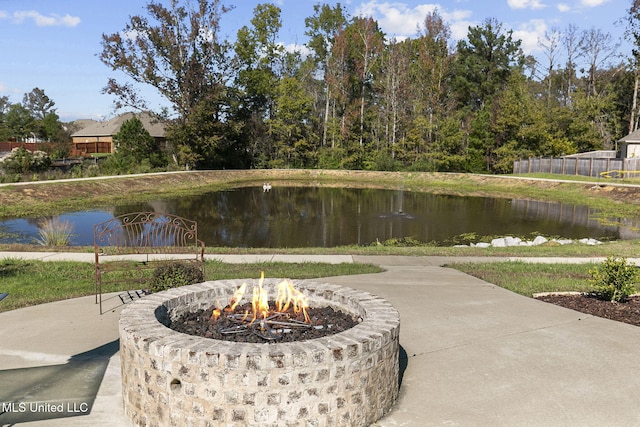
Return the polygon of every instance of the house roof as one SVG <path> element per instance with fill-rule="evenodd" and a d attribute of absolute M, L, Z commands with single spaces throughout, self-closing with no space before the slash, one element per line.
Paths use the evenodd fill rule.
<path fill-rule="evenodd" d="M 594 151 L 584 152 L 560 156 L 563 158 L 616 158 L 617 153 L 616 150 L 596 150 Z"/>
<path fill-rule="evenodd" d="M 638 129 L 631 133 L 618 140 L 617 142 L 628 143 L 640 143 L 640 129 Z"/>
<path fill-rule="evenodd" d="M 91 126 L 99 122 L 95 121 L 97 120 L 89 119 L 79 119 L 74 121 L 71 123 L 79 129 L 83 129 L 89 126 Z"/>
<path fill-rule="evenodd" d="M 144 127 L 152 137 L 161 138 L 165 137 L 165 125 L 156 119 L 149 113 L 144 112 L 139 114 L 129 112 L 118 116 L 106 122 L 97 122 L 86 127 L 70 135 L 73 137 L 85 137 L 108 136 L 112 136 L 118 133 L 122 124 L 135 116 L 141 121 Z"/>

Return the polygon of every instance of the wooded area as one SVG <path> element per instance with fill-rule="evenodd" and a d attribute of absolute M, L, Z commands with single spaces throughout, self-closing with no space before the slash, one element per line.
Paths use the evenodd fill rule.
<path fill-rule="evenodd" d="M 414 37 L 402 40 L 387 38 L 373 18 L 350 16 L 344 6 L 317 4 L 313 15 L 305 19 L 307 38 L 296 52 L 279 44 L 280 9 L 270 2 L 256 6 L 252 20 L 238 31 L 235 41 L 221 38 L 218 30 L 227 10 L 219 0 L 193 2 L 149 2 L 146 15 L 132 16 L 121 32 L 103 35 L 100 59 L 110 68 L 126 73 L 135 83 L 109 81 L 103 92 L 114 95 L 120 108 L 148 110 L 137 89 L 149 84 L 165 97 L 172 109 L 156 113 L 170 124 L 167 135 L 173 151 L 171 157 L 186 168 L 326 168 L 511 173 L 515 159 L 534 157 L 554 157 L 586 151 L 616 149 L 615 141 L 637 128 L 637 52 L 621 52 L 609 33 L 597 28 L 581 29 L 574 25 L 549 31 L 539 42 L 543 59 L 523 55 L 521 41 L 490 16 L 481 25 L 469 28 L 467 38 L 454 43 L 449 26 L 437 12 L 428 13 Z M 630 38 L 637 47 L 638 8 L 633 1 L 623 20 Z"/>

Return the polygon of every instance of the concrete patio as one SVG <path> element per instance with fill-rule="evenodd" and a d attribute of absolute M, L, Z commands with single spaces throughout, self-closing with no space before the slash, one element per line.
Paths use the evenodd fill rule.
<path fill-rule="evenodd" d="M 633 372 L 640 354 L 640 328 L 586 315 L 515 294 L 491 284 L 443 266 L 455 259 L 435 257 L 343 256 L 321 259 L 325 262 L 363 262 L 379 264 L 387 270 L 383 273 L 315 279 L 368 291 L 389 300 L 400 311 L 401 379 L 400 395 L 392 411 L 375 425 L 380 427 L 403 426 L 625 426 L 640 425 L 640 377 Z M 130 426 L 122 410 L 118 337 L 118 308 L 99 316 L 93 297 L 84 297 L 0 313 L 0 425 L 51 426 Z M 239 256 L 226 262 L 253 262 L 252 256 Z M 69 258 L 73 255 L 51 254 L 48 259 Z M 287 259 L 301 260 L 297 255 Z"/>

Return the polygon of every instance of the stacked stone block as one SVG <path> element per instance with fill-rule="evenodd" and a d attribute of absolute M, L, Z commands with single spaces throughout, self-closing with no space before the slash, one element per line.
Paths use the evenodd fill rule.
<path fill-rule="evenodd" d="M 243 281 L 215 281 L 179 288 L 151 295 L 132 304 L 123 310 L 120 321 L 120 333 L 124 410 L 134 424 L 144 426 L 283 426 L 292 427 L 351 426 L 367 426 L 379 419 L 390 410 L 398 394 L 399 358 L 399 314 L 387 301 L 367 293 L 326 283 L 294 282 L 308 296 L 312 306 L 329 305 L 360 317 L 363 321 L 349 330 L 324 338 L 288 343 L 240 343 L 203 338 L 175 332 L 165 326 L 170 316 L 178 316 L 182 313 L 208 307 L 218 300 L 226 302 Z M 273 293 L 278 279 L 265 281 L 264 286 Z"/>

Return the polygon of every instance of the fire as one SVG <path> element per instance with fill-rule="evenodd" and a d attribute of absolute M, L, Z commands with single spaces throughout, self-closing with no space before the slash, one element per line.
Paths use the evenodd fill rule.
<path fill-rule="evenodd" d="M 274 303 L 274 308 L 269 305 L 268 291 L 263 287 L 264 277 L 264 272 L 261 272 L 261 277 L 257 286 L 253 287 L 251 303 L 251 312 L 245 312 L 242 320 L 249 319 L 251 323 L 257 320 L 263 320 L 276 313 L 284 313 L 291 309 L 293 310 L 294 314 L 303 316 L 306 323 L 310 323 L 310 319 L 307 311 L 309 307 L 306 296 L 299 290 L 294 285 L 290 280 L 286 279 L 277 284 L 277 293 Z M 240 288 L 237 289 L 226 307 L 213 309 L 211 319 L 216 322 L 224 310 L 225 313 L 233 313 L 245 294 L 247 285 L 243 283 Z"/>
<path fill-rule="evenodd" d="M 241 300 L 246 290 L 246 284 L 243 283 L 240 288 L 236 291 L 230 300 L 229 305 L 226 311 L 233 312 L 238 304 Z"/>
<path fill-rule="evenodd" d="M 225 312 L 233 312 L 242 298 L 245 292 L 246 288 L 246 284 L 243 283 L 240 288 L 236 290 L 234 294 L 230 299 L 229 303 L 224 309 Z M 215 321 L 217 321 L 221 314 L 221 308 L 217 308 L 213 310 L 211 318 Z"/>
<path fill-rule="evenodd" d="M 309 307 L 307 300 L 304 294 L 300 291 L 289 281 L 284 281 L 279 283 L 277 287 L 277 294 L 275 302 L 276 306 L 276 311 L 281 312 L 286 312 L 291 305 L 296 316 L 302 312 L 306 323 L 310 323 L 310 319 L 308 315 L 307 310 Z"/>

